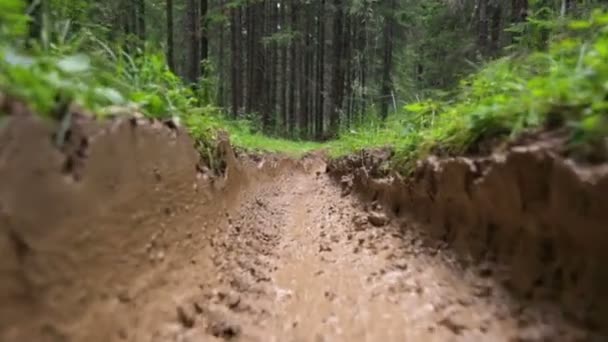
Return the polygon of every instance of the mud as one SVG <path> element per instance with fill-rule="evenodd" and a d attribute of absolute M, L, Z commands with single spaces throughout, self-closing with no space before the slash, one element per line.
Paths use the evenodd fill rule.
<path fill-rule="evenodd" d="M 323 156 L 315 152 L 297 161 L 274 155 L 235 154 L 226 140 L 220 138 L 213 161 L 199 156 L 190 137 L 174 124 L 124 116 L 98 123 L 76 112 L 65 125 L 31 116 L 24 110 L 9 117 L 0 128 L 0 341 L 486 341 L 601 340 L 601 331 L 591 326 L 591 306 L 583 306 L 584 317 L 565 315 L 549 290 L 542 293 L 550 300 L 539 302 L 540 291 L 521 298 L 498 280 L 501 274 L 524 280 L 530 272 L 543 275 L 559 263 L 567 273 L 566 256 L 578 256 L 577 265 L 591 266 L 587 257 L 601 255 L 601 235 L 588 225 L 601 210 L 596 203 L 584 206 L 585 221 L 561 221 L 563 229 L 576 222 L 586 231 L 567 241 L 569 250 L 554 242 L 537 247 L 521 233 L 506 236 L 499 220 L 489 237 L 483 235 L 476 250 L 470 236 L 477 226 L 471 223 L 466 234 L 459 231 L 478 212 L 508 206 L 515 187 L 503 180 L 507 171 L 490 178 L 488 186 L 502 183 L 506 199 L 472 203 L 477 185 L 469 185 L 464 198 L 448 197 L 470 178 L 464 166 L 450 166 L 446 177 L 428 181 L 433 169 L 422 165 L 418 180 L 419 188 L 402 188 L 406 181 L 389 176 L 382 164 L 391 154 L 374 155 L 368 167 L 351 158 L 331 166 L 333 177 L 345 176 L 341 185 L 330 179 Z M 562 286 L 561 295 L 582 304 L 600 300 L 601 287 L 590 268 L 579 268 L 577 288 Z M 501 267 L 506 252 L 488 245 L 509 246 L 508 240 L 519 244 L 507 250 L 542 254 L 541 260 L 552 260 L 545 273 L 534 268 L 533 257 L 517 257 L 528 269 Z M 526 198 L 538 199 L 526 205 L 526 214 L 499 216 L 518 221 L 542 208 L 542 201 L 557 196 L 532 187 L 538 179 L 525 177 Z M 588 176 L 602 182 L 579 189 L 574 177 L 568 191 L 597 191 L 606 185 L 593 171 Z M 552 210 L 571 209 L 569 220 L 580 220 L 576 196 Z M 450 221 L 448 231 L 430 229 L 439 217 Z M 463 263 L 463 251 L 478 252 L 468 265 Z M 421 191 L 415 202 L 401 202 L 415 191 Z M 482 175 L 472 179 L 485 180 L 493 168 L 487 167 Z M 598 238 L 594 250 L 583 236 Z M 551 167 L 548 180 L 557 177 L 556 168 Z M 447 198 L 464 202 L 456 209 Z M 368 197 L 348 196 L 352 189 Z"/>
<path fill-rule="evenodd" d="M 608 274 L 603 264 L 608 252 L 608 234 L 608 164 L 582 165 L 565 158 L 545 141 L 510 147 L 503 152 L 480 158 L 430 158 L 420 162 L 411 175 L 404 177 L 396 173 L 378 173 L 377 169 L 391 158 L 389 151 L 369 151 L 360 155 L 335 161 L 330 167 L 330 172 L 342 185 L 344 193 L 357 192 L 367 201 L 375 201 L 385 207 L 390 216 L 406 221 L 418 223 L 418 229 L 434 244 L 443 245 L 458 256 L 459 263 L 464 269 L 486 273 L 498 285 L 527 305 L 534 306 L 552 305 L 559 309 L 564 317 L 578 325 L 605 335 L 608 328 Z"/>

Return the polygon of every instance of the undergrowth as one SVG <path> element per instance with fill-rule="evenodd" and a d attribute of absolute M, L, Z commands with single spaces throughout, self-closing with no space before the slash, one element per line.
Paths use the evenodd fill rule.
<path fill-rule="evenodd" d="M 194 85 L 187 84 L 169 69 L 162 51 L 156 51 L 129 36 L 124 41 L 111 43 L 100 40 L 93 32 L 83 28 L 73 31 L 69 21 L 61 22 L 45 31 L 41 41 L 27 40 L 27 26 L 28 18 L 22 1 L 9 0 L 0 4 L 0 93 L 24 102 L 38 115 L 60 120 L 69 104 L 74 104 L 100 118 L 126 112 L 138 112 L 150 117 L 161 119 L 172 118 L 186 127 L 202 149 L 209 149 L 218 131 L 228 131 L 234 144 L 245 149 L 287 153 L 295 155 L 317 148 L 319 144 L 303 143 L 271 138 L 256 132 L 251 124 L 244 120 L 236 122 L 225 117 L 221 108 L 209 103 L 209 88 L 214 86 L 204 79 Z"/>
<path fill-rule="evenodd" d="M 540 129 L 550 121 L 570 130 L 569 143 L 573 150 L 589 155 L 603 148 L 605 153 L 608 133 L 608 13 L 597 11 L 587 20 L 570 21 L 554 35 L 548 50 L 501 58 L 489 63 L 474 74 L 462 80 L 458 89 L 449 97 L 432 98 L 409 104 L 383 122 L 370 115 L 366 123 L 342 132 L 339 139 L 323 144 L 274 139 L 257 132 L 249 122 L 228 120 L 221 109 L 208 102 L 207 79 L 196 85 L 187 85 L 168 68 L 163 53 L 129 41 L 110 44 L 100 40 L 85 28 L 72 35 L 69 22 L 56 26 L 42 41 L 32 45 L 25 39 L 27 19 L 17 1 L 7 1 L 0 4 L 0 92 L 22 100 L 43 116 L 62 116 L 57 108 L 64 108 L 66 103 L 75 103 L 101 117 L 115 113 L 117 108 L 128 108 L 154 118 L 175 118 L 187 128 L 203 149 L 208 149 L 217 131 L 228 130 L 234 144 L 242 148 L 275 152 L 286 152 L 296 155 L 315 149 L 327 149 L 332 156 L 344 155 L 365 148 L 392 146 L 395 150 L 394 165 L 402 171 L 411 168 L 415 161 L 434 153 L 446 155 L 462 155 L 484 140 L 497 137 L 508 139 L 528 130 Z"/>
<path fill-rule="evenodd" d="M 597 10 L 588 20 L 570 21 L 566 32 L 555 38 L 547 51 L 502 58 L 488 64 L 478 72 L 461 81 L 457 94 L 449 99 L 430 99 L 406 105 L 402 110 L 383 123 L 375 121 L 341 134 L 340 139 L 329 144 L 332 155 L 342 155 L 364 148 L 393 146 L 396 153 L 394 160 L 395 166 L 404 172 L 414 166 L 415 161 L 434 153 L 445 155 L 461 155 L 486 139 L 500 137 L 504 139 L 512 138 L 527 130 L 538 130 L 550 124 L 569 128 L 569 143 L 572 149 L 589 157 L 599 150 L 606 156 L 608 129 L 608 14 Z"/>

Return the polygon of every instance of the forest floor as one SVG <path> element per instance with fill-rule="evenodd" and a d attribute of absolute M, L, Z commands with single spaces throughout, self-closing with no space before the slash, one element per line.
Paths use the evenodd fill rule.
<path fill-rule="evenodd" d="M 344 196 L 339 187 L 321 170 L 325 167 L 317 163 L 317 172 L 288 172 L 270 185 L 248 194 L 238 209 L 228 215 L 229 226 L 212 240 L 215 276 L 209 277 L 195 289 L 184 287 L 197 272 L 197 266 L 185 267 L 170 277 L 181 280 L 177 288 L 163 288 L 162 291 L 177 291 L 187 298 L 178 305 L 176 323 L 155 324 L 153 330 L 126 332 L 136 340 L 181 341 L 227 340 L 246 341 L 561 341 L 590 340 L 586 332 L 564 321 L 555 307 L 528 306 L 515 300 L 491 280 L 488 272 L 461 269 L 452 254 L 442 246 L 428 242 L 414 226 L 414 222 L 389 220 L 377 205 L 364 204 L 354 196 Z"/>

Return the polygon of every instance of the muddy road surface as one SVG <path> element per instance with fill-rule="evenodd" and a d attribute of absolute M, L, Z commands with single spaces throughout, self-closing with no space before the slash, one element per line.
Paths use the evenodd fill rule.
<path fill-rule="evenodd" d="M 51 145 L 58 125 L 25 115 L 12 118 L 0 131 L 0 238 L 0 341 L 84 341 L 263 341 L 602 341 L 596 330 L 565 314 L 554 304 L 514 295 L 496 281 L 496 264 L 466 264 L 456 257 L 446 243 L 430 237 L 419 223 L 402 215 L 397 218 L 375 201 L 363 201 L 351 194 L 327 174 L 324 157 L 315 154 L 298 161 L 276 156 L 236 156 L 226 142 L 218 144 L 215 169 L 202 165 L 192 140 L 182 131 L 153 122 L 130 119 L 101 124 L 84 122 L 73 128 L 64 148 Z"/>
<path fill-rule="evenodd" d="M 339 187 L 323 174 L 297 172 L 282 177 L 272 184 L 248 195 L 248 199 L 230 215 L 228 228 L 212 242 L 216 249 L 213 259 L 217 268 L 216 282 L 204 283 L 200 294 L 180 305 L 181 328 L 177 326 L 173 335 L 164 335 L 161 340 L 197 341 L 202 340 L 277 341 L 574 341 L 593 338 L 588 334 L 563 320 L 555 308 L 528 305 L 514 300 L 488 278 L 491 270 L 463 271 L 448 252 L 425 241 L 409 222 L 390 221 L 378 206 L 362 204 L 352 197 L 343 197 Z M 197 269 L 193 267 L 183 271 L 182 277 L 187 277 Z"/>

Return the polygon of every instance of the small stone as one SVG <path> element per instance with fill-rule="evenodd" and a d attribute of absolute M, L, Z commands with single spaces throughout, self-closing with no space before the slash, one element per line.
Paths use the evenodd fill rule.
<path fill-rule="evenodd" d="M 132 299 L 128 292 L 126 291 L 121 291 L 117 296 L 118 300 L 122 303 L 127 303 L 131 301 Z"/>
<path fill-rule="evenodd" d="M 483 278 L 486 278 L 492 276 L 493 272 L 491 265 L 487 264 L 483 264 L 478 270 L 478 275 Z"/>
<path fill-rule="evenodd" d="M 326 299 L 327 298 L 329 301 L 333 301 L 336 297 L 336 294 L 330 291 L 325 291 L 324 295 Z"/>
<path fill-rule="evenodd" d="M 452 318 L 448 317 L 445 318 L 439 322 L 439 324 L 445 327 L 450 330 L 450 331 L 456 335 L 460 335 L 467 327 L 462 324 L 455 322 Z"/>
<path fill-rule="evenodd" d="M 120 339 L 126 340 L 128 338 L 128 334 L 126 330 L 127 329 L 121 328 L 120 328 L 118 332 L 118 335 Z"/>
<path fill-rule="evenodd" d="M 489 297 L 492 293 L 492 288 L 488 286 L 478 285 L 474 287 L 473 295 L 477 297 L 482 297 L 480 298 Z"/>
<path fill-rule="evenodd" d="M 373 225 L 377 227 L 382 227 L 386 225 L 390 222 L 390 219 L 383 213 L 377 212 L 373 212 L 368 215 L 368 221 Z"/>
<path fill-rule="evenodd" d="M 407 270 L 408 266 L 407 262 L 403 260 L 401 260 L 396 263 L 395 262 L 395 267 L 400 270 L 404 271 Z"/>
<path fill-rule="evenodd" d="M 233 292 L 230 292 L 226 298 L 226 302 L 227 306 L 231 309 L 236 309 L 239 305 L 241 301 L 241 299 L 239 295 Z"/>
<path fill-rule="evenodd" d="M 220 322 L 215 322 L 209 326 L 208 330 L 210 334 L 218 338 L 223 338 L 221 339 L 229 340 L 234 338 L 241 334 L 241 330 L 240 326 L 224 321 L 218 321 Z"/>
<path fill-rule="evenodd" d="M 178 306 L 177 309 L 177 317 L 179 322 L 186 328 L 191 328 L 193 327 L 195 323 L 195 319 L 194 315 L 190 312 L 187 312 L 182 306 Z"/>
<path fill-rule="evenodd" d="M 330 252 L 332 251 L 331 247 L 330 247 L 326 245 L 321 244 L 319 247 L 319 252 Z"/>

